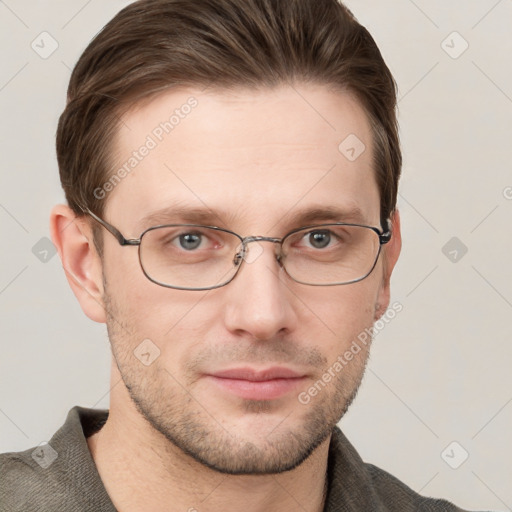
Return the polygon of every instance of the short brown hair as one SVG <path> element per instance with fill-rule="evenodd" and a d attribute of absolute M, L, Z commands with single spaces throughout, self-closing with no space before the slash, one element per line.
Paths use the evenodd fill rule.
<path fill-rule="evenodd" d="M 105 203 L 93 193 L 107 181 L 115 169 L 111 147 L 122 116 L 134 103 L 164 90 L 180 86 L 200 86 L 262 88 L 301 81 L 328 85 L 355 94 L 368 116 L 372 127 L 374 164 L 381 201 L 381 221 L 385 221 L 395 209 L 398 183 L 402 162 L 396 114 L 396 84 L 373 38 L 344 5 L 337 0 L 139 0 L 120 11 L 95 37 L 81 56 L 72 73 L 68 90 L 67 105 L 59 120 L 56 144 L 61 181 L 69 206 L 80 216 L 85 206 L 101 216 Z"/>

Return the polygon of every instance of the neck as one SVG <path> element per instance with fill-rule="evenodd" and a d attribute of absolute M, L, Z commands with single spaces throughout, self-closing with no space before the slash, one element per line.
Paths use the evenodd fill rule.
<path fill-rule="evenodd" d="M 327 461 L 330 436 L 297 468 L 280 474 L 258 475 L 233 475 L 223 474 L 205 466 L 183 452 L 150 425 L 135 407 L 121 381 L 112 391 L 109 417 L 102 429 L 86 440 L 104 485 L 114 505 L 119 512 L 128 512 L 142 510 L 149 512 L 166 510 L 171 512 L 176 511 L 202 512 L 223 510 L 227 512 L 244 510 L 244 512 L 278 512 L 294 511 L 298 509 L 321 512 L 324 508 L 326 484 Z"/>

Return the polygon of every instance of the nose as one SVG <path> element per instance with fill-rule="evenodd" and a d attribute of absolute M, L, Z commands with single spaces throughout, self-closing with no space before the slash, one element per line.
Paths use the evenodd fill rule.
<path fill-rule="evenodd" d="M 247 245 L 247 253 L 240 269 L 235 279 L 224 288 L 225 292 L 224 323 L 227 329 L 239 335 L 244 335 L 252 339 L 263 340 L 268 340 L 278 335 L 290 332 L 295 328 L 297 321 L 296 311 L 294 307 L 294 295 L 288 287 L 293 286 L 278 262 L 276 256 L 275 244 L 264 241 L 258 241 Z"/>

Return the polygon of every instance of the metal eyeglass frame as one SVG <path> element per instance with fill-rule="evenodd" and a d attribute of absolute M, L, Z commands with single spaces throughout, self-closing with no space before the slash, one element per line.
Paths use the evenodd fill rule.
<path fill-rule="evenodd" d="M 379 249 L 374 262 L 371 268 L 366 274 L 359 278 L 349 281 L 340 283 L 318 284 L 312 284 L 297 280 L 288 273 L 281 259 L 282 255 L 281 251 L 277 256 L 277 260 L 279 264 L 293 281 L 309 286 L 333 286 L 351 284 L 361 281 L 370 275 L 374 269 L 380 256 L 382 246 L 388 243 L 392 238 L 391 222 L 387 220 L 388 228 L 386 232 L 375 227 L 361 224 L 347 223 L 330 223 L 318 225 L 304 226 L 291 231 L 281 238 L 258 236 L 251 236 L 243 237 L 232 231 L 219 227 L 194 224 L 166 224 L 149 227 L 143 231 L 137 239 L 126 239 L 119 230 L 109 223 L 99 217 L 87 208 L 81 209 L 102 226 L 115 237 L 121 246 L 139 246 L 138 254 L 140 266 L 147 279 L 158 285 L 168 288 L 193 291 L 209 290 L 222 287 L 230 283 L 237 275 L 241 267 L 246 254 L 247 244 L 251 242 L 255 242 L 266 241 L 279 244 L 282 251 L 282 245 L 286 238 L 299 231 L 310 228 L 318 228 L 335 225 L 354 226 L 371 229 L 379 236 Z M 146 271 L 142 262 L 140 247 L 143 236 L 148 232 L 157 229 L 174 226 L 193 227 L 200 227 L 212 229 L 228 233 L 237 237 L 240 241 L 243 249 L 235 255 L 233 262 L 238 267 L 232 277 L 227 281 L 220 284 L 208 287 L 194 288 L 181 287 L 166 284 L 152 278 Z"/>

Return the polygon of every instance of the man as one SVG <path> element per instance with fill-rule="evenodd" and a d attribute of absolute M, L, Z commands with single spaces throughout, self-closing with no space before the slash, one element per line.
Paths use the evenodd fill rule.
<path fill-rule="evenodd" d="M 139 0 L 121 11 L 93 40 L 74 69 L 57 134 L 58 162 L 68 204 L 53 208 L 50 226 L 67 278 L 86 316 L 107 326 L 113 353 L 110 411 L 73 408 L 65 424 L 44 447 L 2 456 L 1 510 L 142 511 L 210 511 L 461 510 L 445 501 L 423 498 L 386 472 L 363 462 L 336 425 L 356 395 L 368 357 L 370 341 L 360 336 L 385 314 L 390 302 L 390 277 L 400 251 L 400 225 L 396 199 L 401 162 L 396 115 L 395 83 L 370 35 L 337 0 Z"/>

